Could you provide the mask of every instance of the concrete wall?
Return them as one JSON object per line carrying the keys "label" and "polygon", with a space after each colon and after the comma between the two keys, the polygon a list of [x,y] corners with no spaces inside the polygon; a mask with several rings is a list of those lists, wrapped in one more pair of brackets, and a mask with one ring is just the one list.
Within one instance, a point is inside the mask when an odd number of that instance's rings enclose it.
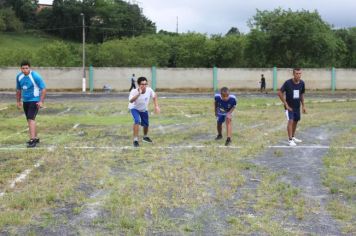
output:
{"label": "concrete wall", "polygon": [[260,83],[261,74],[264,74],[266,81],[266,88],[272,88],[273,78],[273,70],[264,68],[259,69],[253,68],[249,69],[231,68],[218,68],[218,86],[219,88],[223,87],[243,89],[255,89],[260,87],[259,81]]}
{"label": "concrete wall", "polygon": [[156,81],[157,88],[175,89],[184,88],[200,88],[206,89],[213,88],[213,74],[212,69],[194,68],[157,68],[157,83]]}
{"label": "concrete wall", "polygon": [[[198,89],[213,89],[213,68],[156,68],[156,89],[185,89],[189,88]],[[256,89],[260,87],[259,83],[262,73],[265,76],[267,89],[273,89],[273,68],[251,68],[247,69],[239,68],[218,68],[217,73],[217,84],[219,88],[226,86],[230,88],[243,89]],[[114,89],[118,91],[126,91],[130,86],[130,80],[132,73],[136,74],[136,78],[140,76],[144,76],[148,78],[150,84],[152,84],[152,68],[121,68],[110,67],[106,68],[94,68],[94,89],[102,89],[104,85],[109,85]],[[81,89],[82,85],[82,68],[32,68],[40,73],[46,82],[47,88],[60,90],[63,89]],[[331,89],[331,82],[332,76],[331,69],[302,69],[302,78],[306,83],[306,89]],[[356,89],[356,69],[336,69],[336,89]],[[9,67],[7,68],[0,68],[0,89],[15,89],[15,78],[20,69]],[[284,68],[279,68],[277,71],[277,88],[281,87],[284,81],[292,77],[292,69]],[[87,87],[89,87],[89,71],[87,71]]]}

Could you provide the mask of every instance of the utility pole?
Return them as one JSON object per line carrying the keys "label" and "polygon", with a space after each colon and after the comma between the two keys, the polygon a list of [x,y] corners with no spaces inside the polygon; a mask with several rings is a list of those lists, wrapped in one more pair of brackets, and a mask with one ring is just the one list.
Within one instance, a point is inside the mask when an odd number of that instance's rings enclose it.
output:
{"label": "utility pole", "polygon": [[83,48],[82,55],[83,70],[82,87],[82,92],[86,92],[86,79],[85,62],[85,17],[84,13],[79,14],[82,16],[82,44]]}
{"label": "utility pole", "polygon": [[178,17],[177,15],[176,28],[176,32],[178,35]]}

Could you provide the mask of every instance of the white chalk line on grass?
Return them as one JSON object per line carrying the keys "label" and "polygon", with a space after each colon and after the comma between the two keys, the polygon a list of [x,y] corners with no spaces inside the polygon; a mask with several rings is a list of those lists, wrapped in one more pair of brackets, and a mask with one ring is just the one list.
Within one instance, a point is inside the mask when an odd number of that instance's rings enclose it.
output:
{"label": "white chalk line on grass", "polygon": [[8,107],[2,107],[4,108],[0,108],[0,111],[8,109]]}
{"label": "white chalk line on grass", "polygon": [[71,128],[75,129],[79,127],[80,123],[78,123],[76,124]]}
{"label": "white chalk line on grass", "polygon": [[290,146],[282,145],[276,145],[272,146],[268,146],[268,148],[276,148],[293,149],[299,148],[302,149],[328,149],[332,148],[339,149],[356,149],[356,147],[354,146],[336,146],[318,145],[309,145],[311,146],[305,145]]}
{"label": "white chalk line on grass", "polygon": [[[125,146],[118,147],[112,146],[64,146],[64,149],[68,150],[72,150],[79,149],[86,150],[84,149],[91,150],[97,149],[104,150],[138,150],[139,148],[164,150],[165,149],[196,149],[215,148],[236,149],[240,149],[244,147],[240,146],[228,146],[220,145],[216,146],[210,145],[181,145],[177,146],[139,146],[141,147]],[[351,150],[356,149],[356,146],[339,146],[317,145],[300,145],[296,146],[280,145],[271,145],[265,147],[270,148],[294,149],[328,149],[332,148],[337,149],[349,149]],[[2,150],[6,151],[17,150],[45,150],[52,151],[59,146],[50,146],[48,147],[38,147],[34,148],[18,147],[0,147],[0,151]]]}
{"label": "white chalk line on grass", "polygon": [[68,107],[66,110],[59,113],[56,115],[62,115],[70,111],[71,111],[72,107]]}
{"label": "white chalk line on grass", "polygon": [[189,145],[185,146],[165,146],[167,147],[161,146],[156,146],[158,147],[152,146],[142,146],[138,147],[128,146],[117,147],[105,146],[97,146],[99,147],[93,146],[92,146],[71,147],[67,146],[63,148],[69,150],[81,149],[94,150],[92,149],[111,150],[137,150],[140,148],[151,149],[162,150],[169,149],[167,150],[176,149],[202,149],[210,147],[219,148],[235,149],[239,149],[242,147],[238,146],[215,146],[197,145]]}
{"label": "white chalk line on grass", "polygon": [[[34,168],[24,170],[21,174],[20,174],[12,181],[11,181],[9,185],[10,189],[11,189],[15,188],[16,184],[23,182],[33,170],[34,169],[35,169],[42,165],[43,159],[39,159],[33,166]],[[2,197],[4,196],[6,192],[0,192],[0,197]]]}
{"label": "white chalk line on grass", "polygon": [[27,150],[31,151],[31,150],[33,151],[38,150],[42,150],[53,151],[56,147],[57,146],[41,147],[29,148],[25,147],[11,146],[9,147],[0,147],[0,151],[12,151]]}

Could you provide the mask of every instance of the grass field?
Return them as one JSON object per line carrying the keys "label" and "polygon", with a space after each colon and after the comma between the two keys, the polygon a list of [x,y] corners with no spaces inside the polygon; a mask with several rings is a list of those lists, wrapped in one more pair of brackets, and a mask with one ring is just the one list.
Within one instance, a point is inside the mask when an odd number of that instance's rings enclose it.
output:
{"label": "grass field", "polygon": [[38,50],[44,46],[45,45],[54,42],[55,40],[59,40],[58,38],[39,32],[35,32],[37,33],[1,33],[0,36],[0,49],[3,50],[14,50],[21,49],[27,51],[28,51],[30,47],[31,50]]}
{"label": "grass field", "polygon": [[[26,123],[22,112],[17,110],[14,102],[0,102],[0,194],[0,234],[53,235],[81,234],[86,235],[324,235],[331,224],[334,230],[326,233],[330,235],[356,234],[355,220],[356,212],[356,150],[341,147],[356,147],[356,101],[339,102],[335,101],[325,102],[323,98],[307,99],[308,114],[304,115],[298,131],[306,141],[302,144],[310,147],[327,144],[327,151],[309,156],[321,160],[321,165],[315,167],[315,175],[321,178],[322,183],[312,185],[325,192],[323,199],[309,196],[307,186],[296,185],[285,180],[292,176],[297,181],[303,178],[302,174],[290,173],[289,167],[277,170],[270,164],[262,164],[263,158],[271,158],[282,164],[289,157],[298,161],[299,156],[283,148],[272,148],[286,145],[285,116],[277,98],[241,97],[233,119],[233,131],[232,146],[228,148],[223,147],[224,141],[215,142],[216,126],[213,114],[213,100],[205,98],[172,98],[160,99],[161,114],[150,116],[150,136],[155,143],[151,145],[142,143],[140,148],[132,148],[132,118],[128,112],[126,99],[102,99],[98,101],[72,100],[61,101],[49,100],[37,119],[41,144],[35,149],[24,149],[27,138]],[[315,128],[321,132],[317,137],[313,137]],[[307,140],[320,140],[311,144]],[[328,219],[328,222],[314,220],[319,219]]]}

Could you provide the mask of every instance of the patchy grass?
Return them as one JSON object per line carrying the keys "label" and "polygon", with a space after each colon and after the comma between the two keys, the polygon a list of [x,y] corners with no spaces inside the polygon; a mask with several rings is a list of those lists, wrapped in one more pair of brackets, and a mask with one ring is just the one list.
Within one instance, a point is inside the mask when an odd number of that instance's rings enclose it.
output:
{"label": "patchy grass", "polygon": [[324,159],[324,164],[325,168],[323,181],[324,185],[328,187],[334,199],[328,204],[328,209],[332,214],[343,226],[344,233],[351,234],[356,234],[356,227],[355,225],[356,217],[356,154],[355,150],[340,149],[336,148],[340,146],[356,146],[356,127],[355,124],[348,127],[347,132],[341,134],[335,138],[333,145],[335,148],[332,148],[328,154]]}
{"label": "patchy grass", "polygon": [[[303,233],[292,231],[284,226],[281,219],[288,217],[303,219],[310,206],[301,194],[301,190],[278,180],[279,174],[249,164],[247,160],[254,157],[268,146],[286,138],[285,129],[286,124],[282,106],[272,105],[279,102],[277,98],[241,98],[233,119],[233,145],[239,149],[228,149],[217,147],[224,144],[224,140],[215,142],[216,128],[212,99],[160,99],[161,115],[150,115],[150,135],[154,142],[153,146],[143,143],[139,149],[117,149],[113,148],[132,145],[132,119],[127,110],[127,100],[87,102],[46,103],[47,108],[41,111],[37,119],[41,147],[50,149],[18,150],[0,150],[0,191],[7,192],[0,200],[0,232],[35,235],[57,227],[73,232],[88,234],[115,234],[134,235],[157,234],[226,234],[231,235],[244,234],[294,235]],[[325,164],[328,170],[325,175],[325,184],[337,194],[342,193],[346,202],[343,212],[333,215],[346,225],[346,232],[353,232],[352,224],[354,212],[354,187],[344,180],[348,175],[346,169],[353,165],[352,154],[333,148],[330,158],[326,157]],[[328,124],[343,125],[353,123],[355,102],[332,103],[308,103],[308,114],[303,117],[300,129]],[[26,124],[23,114],[12,104],[0,103],[9,109],[0,111],[1,147],[23,147],[27,137]],[[29,167],[32,171],[25,181],[10,189],[9,182]],[[351,145],[355,138],[353,129],[352,136],[340,139],[335,145]],[[204,144],[208,148],[174,149],[167,147]],[[330,210],[338,208],[341,203],[337,197],[330,205]],[[255,185],[248,189],[246,178],[256,179]],[[98,147],[90,150],[73,149],[84,146]],[[39,168],[32,167],[39,160],[43,160]],[[274,155],[282,160],[280,151],[276,151]],[[341,157],[333,164],[335,154]],[[113,149],[99,149],[100,147],[112,147]],[[247,171],[253,176],[246,176]],[[336,173],[334,167],[340,168]]]}

